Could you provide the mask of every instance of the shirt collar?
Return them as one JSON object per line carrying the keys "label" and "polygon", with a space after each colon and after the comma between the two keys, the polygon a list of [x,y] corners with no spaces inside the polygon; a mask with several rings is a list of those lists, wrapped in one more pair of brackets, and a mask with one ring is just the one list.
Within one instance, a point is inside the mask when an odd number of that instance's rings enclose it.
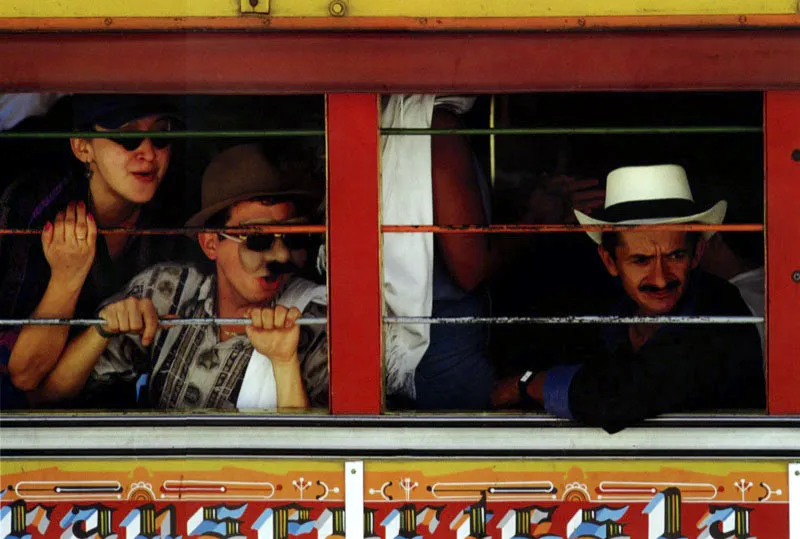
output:
{"label": "shirt collar", "polygon": [[[699,288],[698,284],[699,278],[696,271],[692,271],[689,276],[685,292],[675,309],[666,315],[671,316],[689,316],[696,313],[697,300]],[[612,351],[619,349],[621,345],[626,344],[629,338],[627,324],[605,324],[602,330],[604,340],[608,349]],[[616,303],[611,311],[611,316],[636,316],[636,303],[626,295]],[[657,337],[661,337],[680,330],[681,325],[671,324],[662,324],[650,338],[648,343]]]}
{"label": "shirt collar", "polygon": [[207,317],[215,317],[216,276],[212,273],[210,273],[205,275],[198,289],[196,297],[190,299],[188,303],[190,305],[200,305]]}

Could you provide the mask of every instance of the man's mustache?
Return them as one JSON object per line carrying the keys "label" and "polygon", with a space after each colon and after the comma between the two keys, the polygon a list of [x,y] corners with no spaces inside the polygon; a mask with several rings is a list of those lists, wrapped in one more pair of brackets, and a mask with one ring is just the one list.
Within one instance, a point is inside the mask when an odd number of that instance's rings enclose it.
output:
{"label": "man's mustache", "polygon": [[650,284],[643,284],[638,287],[639,291],[650,293],[657,293],[675,290],[680,287],[681,283],[679,280],[675,279],[670,281],[666,283],[664,287],[660,287]]}
{"label": "man's mustache", "polygon": [[291,262],[271,262],[266,264],[266,268],[270,275],[279,275],[291,273],[296,273],[300,271],[300,268],[295,264]]}

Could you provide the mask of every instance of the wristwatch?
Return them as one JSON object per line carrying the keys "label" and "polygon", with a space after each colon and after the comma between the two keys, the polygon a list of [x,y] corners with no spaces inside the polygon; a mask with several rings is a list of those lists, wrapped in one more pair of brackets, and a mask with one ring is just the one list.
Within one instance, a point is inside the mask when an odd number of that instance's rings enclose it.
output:
{"label": "wristwatch", "polygon": [[518,380],[518,389],[520,396],[520,402],[529,405],[534,405],[538,404],[529,394],[527,390],[529,384],[534,378],[536,373],[531,370],[527,370],[522,374]]}

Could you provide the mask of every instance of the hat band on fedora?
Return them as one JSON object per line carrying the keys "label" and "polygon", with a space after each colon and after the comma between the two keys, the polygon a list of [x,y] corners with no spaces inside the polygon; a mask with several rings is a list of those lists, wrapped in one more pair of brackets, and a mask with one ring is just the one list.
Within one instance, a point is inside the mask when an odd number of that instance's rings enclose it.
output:
{"label": "hat band on fedora", "polygon": [[609,222],[618,222],[647,219],[674,218],[686,217],[696,214],[698,210],[694,202],[686,199],[659,199],[657,200],[649,200],[625,202],[613,205],[593,215],[594,218]]}

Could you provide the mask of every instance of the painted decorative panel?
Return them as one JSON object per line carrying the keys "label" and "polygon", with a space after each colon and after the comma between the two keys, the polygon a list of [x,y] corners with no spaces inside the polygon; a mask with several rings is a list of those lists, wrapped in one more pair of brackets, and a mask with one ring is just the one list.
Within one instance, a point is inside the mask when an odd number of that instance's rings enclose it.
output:
{"label": "painted decorative panel", "polygon": [[[364,518],[364,538],[399,539],[445,538],[456,539],[533,539],[620,538],[707,539],[785,538],[789,535],[788,464],[779,462],[605,460],[457,461],[365,461],[363,517],[358,511],[350,518]],[[120,539],[197,537],[272,539],[342,537],[345,529],[344,462],[300,460],[144,460],[2,461],[2,494],[0,512],[0,538]]]}

